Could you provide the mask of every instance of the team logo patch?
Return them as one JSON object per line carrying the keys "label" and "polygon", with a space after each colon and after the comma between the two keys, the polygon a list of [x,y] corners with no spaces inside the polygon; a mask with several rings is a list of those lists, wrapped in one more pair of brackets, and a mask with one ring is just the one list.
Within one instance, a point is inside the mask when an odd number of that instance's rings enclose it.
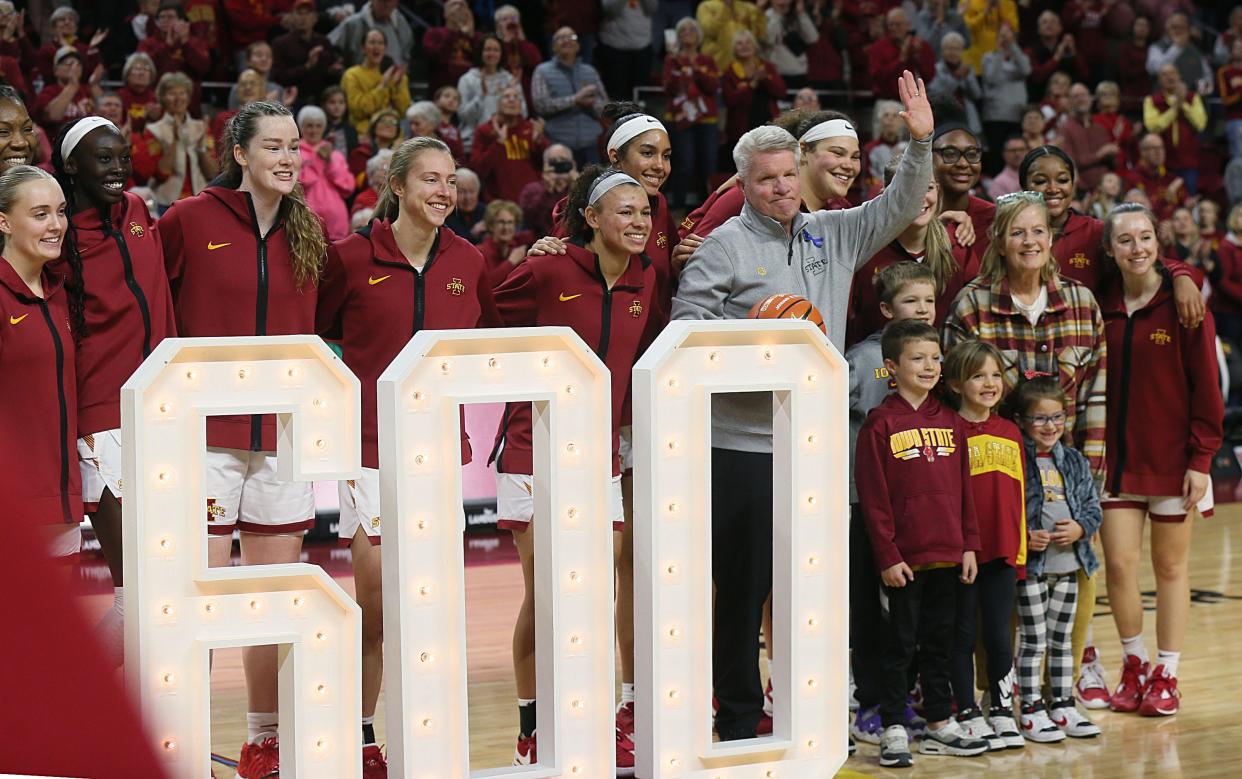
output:
{"label": "team logo patch", "polygon": [[937,456],[948,456],[953,454],[957,448],[954,439],[954,431],[950,428],[915,428],[894,433],[890,437],[890,450],[895,458],[903,461],[916,459],[922,457],[929,462],[934,462]]}
{"label": "team logo patch", "polygon": [[643,306],[639,300],[634,300],[629,307],[628,310],[632,317],[637,318],[641,316],[643,310]]}
{"label": "team logo patch", "polygon": [[666,248],[668,245],[668,239],[666,233],[661,231],[657,235],[657,239],[656,243],[658,248]]}
{"label": "team logo patch", "polygon": [[223,506],[217,505],[215,499],[207,498],[207,519],[209,523],[215,519],[222,519],[225,515],[225,510]]}
{"label": "team logo patch", "polygon": [[377,531],[380,527],[381,522],[379,517],[373,517],[370,521],[372,530],[373,529]]}
{"label": "team logo patch", "polygon": [[694,220],[690,216],[686,216],[680,225],[681,228],[687,231],[691,231],[695,225]]}
{"label": "team logo patch", "polygon": [[131,221],[129,225],[129,231],[132,236],[142,238],[145,234],[145,228],[137,223]]}
{"label": "team logo patch", "polygon": [[1149,336],[1150,340],[1159,346],[1164,346],[1168,344],[1172,341],[1172,338],[1164,328],[1158,329]]}
{"label": "team logo patch", "polygon": [[1091,259],[1081,252],[1076,254],[1068,260],[1069,264],[1078,269],[1082,269],[1091,266]]}
{"label": "team logo patch", "polygon": [[460,278],[452,278],[450,282],[446,286],[446,290],[454,296],[460,296],[464,294],[466,290],[466,287]]}

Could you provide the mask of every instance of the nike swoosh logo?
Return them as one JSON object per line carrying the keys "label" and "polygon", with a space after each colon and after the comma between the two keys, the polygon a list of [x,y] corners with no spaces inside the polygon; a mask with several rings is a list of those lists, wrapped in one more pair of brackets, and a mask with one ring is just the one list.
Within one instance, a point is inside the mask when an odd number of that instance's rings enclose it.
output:
{"label": "nike swoosh logo", "polygon": [[1023,729],[1029,731],[1033,730],[1033,721],[1028,721],[1021,724]]}
{"label": "nike swoosh logo", "polygon": [[231,242],[220,243],[218,244],[211,242],[209,242],[207,247],[209,251],[212,251],[232,245]]}
{"label": "nike swoosh logo", "polygon": [[30,315],[27,314],[20,317],[16,317],[10,316],[9,320],[11,325],[17,325]]}
{"label": "nike swoosh logo", "polygon": [[584,293],[579,293],[572,295],[566,296],[563,292],[559,296],[559,300],[562,302],[567,302],[575,299],[581,296]]}
{"label": "nike swoosh logo", "polygon": [[391,274],[378,278],[368,277],[368,285],[375,285],[380,283],[390,278]]}
{"label": "nike swoosh logo", "polygon": [[1063,727],[1067,725],[1067,718],[1061,719],[1052,718],[1053,722],[1060,727]]}

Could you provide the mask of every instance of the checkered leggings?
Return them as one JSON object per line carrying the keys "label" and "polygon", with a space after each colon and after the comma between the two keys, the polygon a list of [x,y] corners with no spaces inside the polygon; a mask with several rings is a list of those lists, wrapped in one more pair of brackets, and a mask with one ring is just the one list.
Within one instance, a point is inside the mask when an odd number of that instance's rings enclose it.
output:
{"label": "checkered leggings", "polygon": [[1047,649],[1051,699],[1055,702],[1071,698],[1073,678],[1073,655],[1071,645],[1071,636],[1075,616],[1078,586],[1075,573],[1032,576],[1018,583],[1019,641],[1017,668],[1021,699],[1025,704],[1039,700],[1042,680],[1041,666]]}

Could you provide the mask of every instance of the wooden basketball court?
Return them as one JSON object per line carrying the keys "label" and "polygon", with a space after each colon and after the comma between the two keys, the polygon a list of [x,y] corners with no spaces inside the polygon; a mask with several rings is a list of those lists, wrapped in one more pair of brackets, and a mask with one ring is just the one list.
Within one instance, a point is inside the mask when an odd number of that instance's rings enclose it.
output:
{"label": "wooden basketball court", "polygon": [[[1235,752],[1242,725],[1236,724],[1234,706],[1242,700],[1242,673],[1238,673],[1238,646],[1242,644],[1242,547],[1234,550],[1234,542],[1242,543],[1242,502],[1219,507],[1214,518],[1198,523],[1192,549],[1191,580],[1193,595],[1189,632],[1181,663],[1182,711],[1170,719],[1150,719],[1107,712],[1088,712],[1104,731],[1099,739],[1050,745],[1028,744],[1025,749],[973,758],[916,757],[913,770],[891,771],[877,766],[878,747],[860,744],[858,754],[847,762],[843,776],[970,777],[1000,776],[1101,778],[1106,777],[1235,777],[1242,773]],[[521,576],[516,562],[467,566],[469,667],[472,769],[506,766],[512,758],[517,721],[510,657],[510,630],[521,599]],[[212,743],[214,753],[236,759],[245,735],[245,696],[239,650],[217,652],[212,679]],[[1104,584],[1096,606],[1095,635],[1109,673],[1110,685],[1116,682],[1121,654],[1109,612]],[[1156,651],[1154,615],[1150,611],[1144,630],[1151,655]],[[1154,608],[1154,584],[1149,571],[1143,578],[1143,589],[1153,591],[1148,608]],[[384,705],[382,697],[376,722],[383,742]],[[343,577],[340,583],[352,593],[352,577]],[[230,776],[228,769],[217,765],[217,777]],[[106,608],[105,597],[98,598],[99,610]]]}

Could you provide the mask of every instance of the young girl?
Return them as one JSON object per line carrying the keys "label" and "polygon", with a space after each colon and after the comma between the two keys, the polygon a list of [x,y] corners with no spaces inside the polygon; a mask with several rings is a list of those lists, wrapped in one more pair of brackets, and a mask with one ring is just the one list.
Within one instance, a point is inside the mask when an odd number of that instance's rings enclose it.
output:
{"label": "young girl", "polygon": [[[363,381],[362,478],[338,483],[341,511],[340,538],[351,545],[357,600],[363,612],[363,683],[362,712],[364,776],[385,776],[386,764],[374,733],[374,717],[383,675],[383,627],[380,544],[381,539],[376,380],[414,334],[425,329],[453,329],[500,325],[482,257],[475,248],[442,225],[456,203],[456,167],[446,144],[436,139],[425,137],[406,140],[393,156],[372,224],[330,247],[319,294],[316,317],[318,331],[341,342],[343,362]],[[469,463],[471,450],[462,425],[462,460]]]}
{"label": "young girl", "polygon": [[[973,491],[981,543],[975,582],[958,584],[956,632],[950,668],[958,721],[969,736],[987,741],[991,750],[1024,747],[1024,740],[1013,718],[1011,699],[1013,665],[1011,616],[1013,612],[1017,572],[1026,562],[1026,519],[1021,434],[1015,424],[993,413],[1007,390],[1002,368],[1003,358],[994,345],[976,341],[960,342],[947,356],[944,372],[949,390],[960,400],[960,412],[971,464],[970,486]],[[987,673],[990,708],[986,719],[974,696],[974,657],[977,629],[981,627],[987,658]]]}
{"label": "young girl", "polygon": [[[662,324],[657,315],[659,287],[654,263],[644,253],[652,229],[650,196],[642,184],[621,171],[593,166],[585,170],[571,189],[566,206],[568,242],[564,244],[565,255],[532,256],[517,266],[495,291],[496,302],[506,326],[564,325],[572,327],[610,368],[612,379],[613,487],[609,518],[614,526],[614,555],[620,560],[626,553],[620,532],[625,521],[621,482],[620,436],[632,365]],[[531,413],[529,403],[509,403],[503,417],[491,458],[496,464],[499,526],[512,531],[521,559],[525,583],[525,595],[513,636],[514,661],[521,725],[514,765],[536,763],[535,718],[535,654],[533,526]],[[617,754],[618,768],[633,768],[633,743],[622,729],[618,713]],[[621,593],[632,592],[632,585],[618,580],[617,626],[628,623],[632,634],[632,617],[623,610]],[[559,302],[570,289],[583,291],[573,302]],[[632,672],[632,651],[627,659]]]}
{"label": "young girl", "polygon": [[[298,179],[301,164],[298,128],[288,107],[259,100],[242,107],[229,124],[224,145],[225,169],[220,181],[197,196],[177,202],[158,222],[181,337],[314,334],[317,284],[327,244],[321,223],[306,205]],[[276,479],[276,425],[271,415],[213,417],[208,418],[205,484],[209,563],[215,568],[230,564],[233,529],[240,529],[242,565],[297,562],[304,532],[314,523],[314,499],[310,482],[287,482]],[[277,714],[277,651],[275,645],[243,648],[248,698],[247,737],[236,774],[243,779],[256,779],[278,771]]]}
{"label": "young girl", "polygon": [[[1189,551],[1195,516],[1212,515],[1211,461],[1222,442],[1223,403],[1217,373],[1215,328],[1210,315],[1195,329],[1180,327],[1167,273],[1160,264],[1155,217],[1140,205],[1128,204],[1116,207],[1104,225],[1104,247],[1115,269],[1100,297],[1110,357],[1107,438],[1107,480],[1105,484],[1103,537],[1110,602],[1124,654],[1122,677],[1109,702],[1113,710],[1153,716],[1175,714],[1179,707],[1177,672],[1189,611]],[[1142,637],[1143,615],[1138,580],[1145,517],[1151,517],[1151,554],[1156,583],[1157,658],[1152,671]]]}
{"label": "young girl", "polygon": [[353,149],[359,144],[358,132],[348,120],[347,102],[344,90],[338,86],[330,86],[323,90],[320,103],[326,115],[327,121],[324,137],[332,142],[335,150],[348,158]]}
{"label": "young girl", "polygon": [[123,600],[122,559],[120,387],[164,338],[177,334],[160,238],[144,201],[122,189],[131,174],[130,142],[112,122],[99,117],[89,117],[67,124],[53,144],[52,165],[65,195],[70,221],[61,256],[68,287],[82,297],[83,325],[76,359],[78,411],[77,446],[85,502],[95,534],[112,573],[115,601],[103,624],[102,639],[118,662],[123,645]]}
{"label": "young girl", "polygon": [[[1068,737],[1087,738],[1099,735],[1100,729],[1078,711],[1072,694],[1074,657],[1071,642],[1078,592],[1078,570],[1092,576],[1098,565],[1090,540],[1102,522],[1101,509],[1090,467],[1085,455],[1061,442],[1067,418],[1068,398],[1055,376],[1039,376],[1018,386],[1014,406],[1021,417],[1025,451],[1026,519],[1029,536],[1025,579],[1018,583],[1019,643],[1017,662],[1020,695],[1022,735],[1033,742],[1052,743]],[[1044,655],[1048,655],[1048,677],[1052,700],[1047,704],[1040,696]]]}

